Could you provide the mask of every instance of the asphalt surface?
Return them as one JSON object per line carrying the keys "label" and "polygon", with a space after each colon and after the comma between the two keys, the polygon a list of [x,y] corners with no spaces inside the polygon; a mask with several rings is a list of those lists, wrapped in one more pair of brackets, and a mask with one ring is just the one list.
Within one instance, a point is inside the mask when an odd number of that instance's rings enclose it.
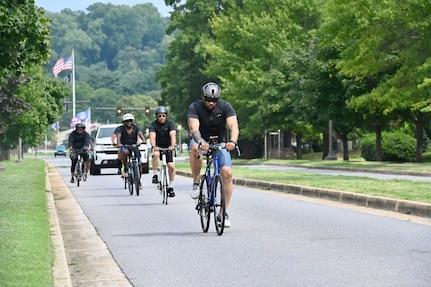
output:
{"label": "asphalt surface", "polygon": [[[48,163],[46,181],[49,212],[52,238],[56,253],[53,269],[54,286],[68,287],[73,286],[132,286],[114,259],[106,245],[88,219],[54,166]],[[384,198],[339,191],[298,186],[234,178],[234,184],[267,190],[278,191],[354,205],[380,209],[427,218],[431,218],[431,204]],[[178,175],[190,177],[190,173],[177,171]],[[425,176],[422,174],[416,174],[412,176]]]}

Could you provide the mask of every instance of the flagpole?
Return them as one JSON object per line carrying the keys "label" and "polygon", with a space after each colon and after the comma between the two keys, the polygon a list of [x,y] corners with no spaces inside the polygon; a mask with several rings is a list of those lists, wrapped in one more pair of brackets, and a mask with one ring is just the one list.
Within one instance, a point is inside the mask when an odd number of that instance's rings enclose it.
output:
{"label": "flagpole", "polygon": [[72,100],[73,112],[72,117],[74,117],[76,116],[76,112],[75,103],[76,102],[75,97],[75,67],[74,54],[74,50],[72,50]]}

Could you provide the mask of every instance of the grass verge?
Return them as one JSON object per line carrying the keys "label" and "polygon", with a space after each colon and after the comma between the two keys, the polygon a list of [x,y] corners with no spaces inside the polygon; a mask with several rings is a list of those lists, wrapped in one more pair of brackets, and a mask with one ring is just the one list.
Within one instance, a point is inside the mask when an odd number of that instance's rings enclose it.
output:
{"label": "grass verge", "polygon": [[19,163],[12,161],[1,161],[0,165],[6,169],[0,172],[0,184],[1,188],[0,199],[0,280],[2,286],[53,286],[52,274],[51,270],[54,256],[51,244],[45,185],[45,164],[43,160],[27,159]]}
{"label": "grass verge", "polygon": [[[268,161],[255,159],[250,161],[242,160],[234,160],[233,175],[237,178],[242,178],[296,185],[330,189],[391,198],[431,203],[431,184],[428,182],[416,182],[396,179],[390,180],[386,179],[384,180],[365,177],[349,176],[338,176],[299,172],[263,169],[243,167],[237,165],[244,164],[289,164],[289,161],[283,160],[272,160]],[[431,167],[427,164],[411,164],[407,164],[402,167],[398,166],[399,170],[414,171],[431,171]],[[293,161],[293,163],[306,166],[320,165],[337,166],[333,161]],[[176,168],[179,170],[190,172],[190,168],[188,162],[176,162]],[[368,167],[372,169],[377,165],[379,169],[394,169],[390,163],[379,163]],[[351,168],[365,168],[361,165],[356,165],[353,163],[338,161],[339,166],[345,168],[347,164]]]}

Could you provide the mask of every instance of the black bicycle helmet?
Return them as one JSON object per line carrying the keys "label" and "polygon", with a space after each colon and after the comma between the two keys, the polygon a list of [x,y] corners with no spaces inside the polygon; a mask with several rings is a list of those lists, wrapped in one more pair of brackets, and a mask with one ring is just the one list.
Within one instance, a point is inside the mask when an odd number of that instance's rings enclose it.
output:
{"label": "black bicycle helmet", "polygon": [[81,123],[77,123],[75,126],[76,129],[80,128],[85,129],[86,128],[85,124]]}
{"label": "black bicycle helmet", "polygon": [[208,82],[202,87],[203,95],[204,97],[215,98],[219,98],[221,94],[221,90],[219,86],[216,83],[212,82]]}
{"label": "black bicycle helmet", "polygon": [[157,115],[161,113],[164,114],[168,114],[168,111],[166,107],[164,106],[160,106],[158,107],[157,107],[155,111],[155,115]]}

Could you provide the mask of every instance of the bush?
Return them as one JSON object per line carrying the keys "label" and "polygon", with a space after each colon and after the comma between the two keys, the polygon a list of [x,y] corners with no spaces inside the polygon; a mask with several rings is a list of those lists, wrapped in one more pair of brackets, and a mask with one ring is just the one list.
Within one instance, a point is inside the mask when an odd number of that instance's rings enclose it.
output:
{"label": "bush", "polygon": [[[382,132],[382,148],[381,153],[382,161],[399,162],[410,162],[414,161],[416,152],[416,140],[414,137],[405,134],[401,132]],[[375,134],[370,134],[365,136],[361,140],[361,155],[365,160],[370,161],[375,161]]]}
{"label": "bush", "polygon": [[368,134],[363,136],[360,140],[361,156],[363,158],[367,161],[374,161],[375,159],[375,134]]}

